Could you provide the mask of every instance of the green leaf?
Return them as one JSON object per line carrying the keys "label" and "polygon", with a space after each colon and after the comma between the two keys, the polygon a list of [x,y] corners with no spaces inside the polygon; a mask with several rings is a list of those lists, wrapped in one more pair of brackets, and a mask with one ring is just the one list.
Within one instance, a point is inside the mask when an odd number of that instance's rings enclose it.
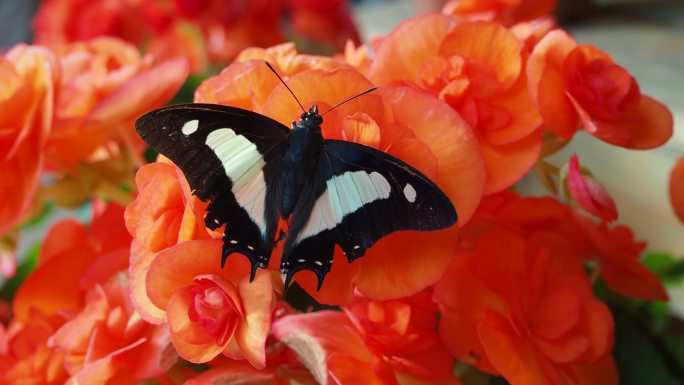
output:
{"label": "green leaf", "polygon": [[26,256],[23,260],[24,262],[19,265],[15,274],[12,278],[5,282],[5,283],[0,291],[0,298],[7,301],[11,301],[19,287],[30,273],[36,268],[40,249],[41,243],[37,241],[29,250]]}
{"label": "green leaf", "polygon": [[649,317],[653,332],[659,333],[666,329],[669,324],[671,319],[669,303],[666,301],[657,301],[653,302],[645,302],[644,305]]}
{"label": "green leaf", "polygon": [[642,262],[652,271],[661,278],[664,284],[671,285],[681,283],[684,279],[684,260],[678,260],[668,253],[660,252],[649,252],[643,257]]}
{"label": "green leaf", "polygon": [[615,323],[615,341],[613,353],[618,369],[621,385],[640,385],[647,384],[670,385],[680,385],[683,379],[673,356],[665,347],[663,343],[652,335],[624,311],[616,307],[612,307]]}
{"label": "green leaf", "polygon": [[642,262],[646,265],[648,269],[656,273],[665,269],[677,261],[669,254],[662,252],[649,252],[642,258]]}

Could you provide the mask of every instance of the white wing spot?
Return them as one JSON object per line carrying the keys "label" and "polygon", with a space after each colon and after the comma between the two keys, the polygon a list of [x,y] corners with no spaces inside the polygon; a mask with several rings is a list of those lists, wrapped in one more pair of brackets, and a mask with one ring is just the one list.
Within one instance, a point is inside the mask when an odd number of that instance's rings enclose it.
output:
{"label": "white wing spot", "polygon": [[360,248],[360,246],[359,245],[355,245],[353,249],[356,250]]}
{"label": "white wing spot", "polygon": [[236,244],[239,242],[236,240],[230,240],[230,243],[232,244]]}
{"label": "white wing spot", "polygon": [[245,246],[251,251],[255,250],[254,249],[254,247],[250,245]]}
{"label": "white wing spot", "polygon": [[213,222],[218,225],[220,222],[218,219],[214,219]]}
{"label": "white wing spot", "polygon": [[188,136],[196,132],[198,128],[199,122],[198,120],[192,120],[185,123],[182,128],[181,131],[184,135]]}
{"label": "white wing spot", "polygon": [[407,200],[408,201],[412,203],[415,201],[417,194],[416,190],[414,189],[412,185],[407,183],[403,190],[404,195]]}
{"label": "white wing spot", "polygon": [[319,266],[321,266],[324,264],[320,261],[315,261],[314,263]]}
{"label": "white wing spot", "polygon": [[299,264],[300,263],[304,263],[305,261],[305,259],[298,259]]}

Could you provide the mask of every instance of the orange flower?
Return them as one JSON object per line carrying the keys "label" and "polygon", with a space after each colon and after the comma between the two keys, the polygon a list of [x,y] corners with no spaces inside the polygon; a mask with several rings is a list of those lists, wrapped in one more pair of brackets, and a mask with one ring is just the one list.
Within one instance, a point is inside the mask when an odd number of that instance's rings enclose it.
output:
{"label": "orange flower", "polygon": [[556,30],[549,33],[538,43],[529,59],[527,69],[530,92],[543,117],[546,128],[553,133],[564,138],[570,138],[580,126],[590,134],[610,144],[633,149],[646,149],[656,147],[666,142],[672,134],[673,121],[671,112],[663,104],[641,93],[635,79],[622,67],[615,63],[608,54],[590,45],[579,45],[564,31]]}
{"label": "orange flower", "polygon": [[14,323],[31,326],[41,317],[51,322],[50,339],[45,336],[45,346],[37,349],[34,355],[25,357],[13,364],[10,372],[24,373],[28,364],[39,368],[44,365],[49,376],[66,371],[73,381],[91,384],[104,383],[109,379],[150,378],[158,375],[175,361],[175,356],[162,356],[162,352],[170,343],[166,328],[149,325],[132,308],[127,281],[123,277],[127,268],[131,239],[124,226],[122,207],[96,201],[92,204],[94,215],[89,228],[72,220],[59,221],[47,235],[42,247],[38,266],[19,287],[13,302]]}
{"label": "orange flower", "polygon": [[487,175],[485,193],[497,192],[514,184],[531,168],[538,158],[541,144],[540,130],[541,118],[528,94],[524,63],[523,47],[518,39],[508,30],[499,24],[480,22],[455,24],[448,16],[433,14],[405,21],[378,44],[376,58],[369,69],[370,79],[379,84],[395,82],[409,82],[415,86],[433,93],[459,113],[477,135]]}
{"label": "orange flower", "polygon": [[191,62],[193,71],[199,72],[206,69],[206,58],[215,65],[230,63],[242,49],[253,46],[264,47],[283,42],[286,34],[308,47],[309,51],[325,51],[336,52],[342,49],[347,40],[359,41],[358,33],[344,1],[337,0],[323,1],[303,1],[263,0],[255,2],[227,2],[219,0],[174,1],[162,0],[134,1],[127,0],[49,0],[42,2],[34,22],[34,32],[38,43],[52,46],[81,41],[85,41],[104,36],[120,38],[146,51],[161,54],[160,58],[174,58],[183,57]]}
{"label": "orange flower", "polygon": [[348,40],[359,44],[360,38],[350,14],[345,0],[290,0],[292,16],[292,30],[299,39],[304,39],[303,46],[311,45],[310,51],[334,53],[341,51]]}
{"label": "orange flower", "polygon": [[229,258],[224,270],[220,268],[221,240],[194,240],[181,243],[158,254],[152,262],[146,277],[147,293],[152,305],[166,317],[171,333],[171,339],[179,355],[189,361],[197,363],[207,362],[222,353],[232,359],[247,359],[255,368],[264,368],[266,363],[265,344],[270,326],[273,291],[270,272],[258,271],[253,283],[249,281],[250,264],[245,258]]}
{"label": "orange flower", "polygon": [[150,324],[141,319],[132,306],[126,279],[119,277],[102,286],[96,286],[87,293],[84,307],[72,318],[58,329],[50,339],[49,345],[64,356],[64,365],[70,376],[70,381],[86,384],[107,384],[109,380],[127,383],[157,377],[166,371],[176,360],[175,354],[165,358],[164,350],[170,343],[167,327]]}
{"label": "orange flower", "polygon": [[675,213],[681,222],[684,222],[684,157],[681,157],[676,163],[671,172],[669,182],[669,194],[671,203]]}
{"label": "orange flower", "polygon": [[616,226],[611,228],[604,222],[597,223],[590,219],[579,215],[575,215],[577,221],[590,242],[590,248],[584,250],[583,258],[598,261],[601,275],[607,286],[619,293],[634,298],[648,300],[667,300],[668,296],[659,278],[638,260],[646,246],[646,242],[636,242],[632,230],[624,226]]}
{"label": "orange flower", "polygon": [[618,218],[617,208],[611,196],[607,193],[602,185],[590,175],[583,175],[577,155],[572,155],[568,164],[566,181],[568,189],[573,200],[578,203],[582,209],[610,223]]}
{"label": "orange flower", "polygon": [[264,0],[256,2],[227,2],[218,0],[186,1],[173,0],[172,5],[178,20],[188,20],[199,27],[202,31],[205,38],[206,49],[213,63],[230,63],[240,51],[248,47],[256,46],[261,47],[268,46],[282,42],[284,38],[281,29],[281,18],[286,7],[282,0]]}
{"label": "orange flower", "polygon": [[[139,192],[134,202],[128,205],[124,214],[126,226],[133,238],[129,271],[131,283],[131,293],[135,307],[146,321],[158,324],[164,321],[164,312],[151,304],[146,289],[146,278],[151,262],[159,252],[184,241],[195,239],[207,239],[212,236],[203,221],[206,205],[191,194],[190,189],[181,171],[164,158],[157,162],[143,166],[136,175],[136,184]],[[214,262],[219,265],[220,257]]]}
{"label": "orange flower", "polygon": [[458,20],[478,20],[495,21],[507,25],[511,25],[518,22],[540,18],[545,16],[549,16],[556,6],[557,0],[454,0],[450,0],[444,7],[442,12],[453,17]]}
{"label": "orange flower", "polygon": [[528,239],[503,227],[495,227],[478,240],[473,251],[460,253],[440,282],[435,287],[435,299],[439,303],[441,312],[439,331],[445,343],[456,357],[490,373],[503,375],[512,385],[532,384],[617,384],[617,372],[611,353],[613,338],[613,322],[609,308],[594,298],[582,264],[565,246],[547,235],[538,234]]}
{"label": "orange flower", "polygon": [[257,48],[249,48],[241,52],[233,64],[227,67],[217,76],[211,77],[200,84],[195,93],[195,102],[226,104],[245,109],[256,111],[260,110],[273,90],[279,85],[279,81],[262,62],[267,61],[279,69],[281,76],[292,76],[298,73],[315,69],[330,70],[349,67],[345,62],[326,57],[298,54],[294,43],[285,43],[267,49]]}
{"label": "orange flower", "polygon": [[0,155],[0,199],[3,203],[0,207],[0,234],[4,233],[18,222],[29,209],[35,194],[43,164],[45,143],[51,128],[54,89],[59,75],[59,71],[56,58],[51,52],[41,47],[18,45],[0,57],[0,76],[3,80],[0,86]]}
{"label": "orange flower", "polygon": [[526,54],[531,54],[538,42],[549,32],[558,27],[558,26],[554,18],[549,16],[525,22],[520,22],[515,24],[510,27],[511,32],[522,42]]}
{"label": "orange flower", "polygon": [[453,361],[448,352],[438,339],[434,327],[437,317],[436,308],[426,291],[410,298],[381,302],[360,298],[344,309],[344,313],[332,311],[323,311],[312,313],[286,316],[274,322],[273,332],[276,337],[297,352],[300,358],[310,369],[319,383],[362,384],[420,384],[425,383],[460,384],[452,373]]}
{"label": "orange flower", "polygon": [[190,23],[176,23],[160,33],[155,34],[145,51],[160,60],[164,59],[185,58],[188,62],[189,68],[189,72],[193,74],[199,74],[205,71],[209,68],[209,59],[207,49],[202,33],[198,26]]}
{"label": "orange flower", "polygon": [[355,68],[360,72],[365,75],[368,73],[368,70],[372,61],[371,59],[369,46],[362,44],[357,46],[351,41],[347,41],[342,56],[344,60]]}
{"label": "orange flower", "polygon": [[19,288],[13,300],[13,313],[16,319],[22,322],[28,322],[32,311],[37,310],[49,317],[60,314],[80,311],[84,303],[85,294],[95,285],[106,282],[117,273],[126,269],[131,239],[125,230],[123,219],[123,208],[114,204],[106,205],[96,202],[93,219],[89,228],[73,220],[64,220],[56,223],[49,231],[41,248],[38,267],[26,279]]}
{"label": "orange flower", "polygon": [[[322,127],[324,137],[355,141],[384,150],[418,168],[439,185],[456,206],[461,223],[466,223],[480,200],[484,177],[477,144],[470,130],[454,111],[432,95],[406,87],[380,87],[376,92],[346,104],[326,114]],[[316,292],[316,276],[309,272],[301,272],[294,278],[321,303],[349,303],[355,286],[364,294],[375,299],[395,298],[413,294],[436,282],[452,258],[456,243],[456,227],[445,231],[425,233],[413,232],[398,232],[382,239],[367,252],[365,256],[352,264],[348,264],[340,249],[336,251],[333,267],[320,292]],[[268,70],[261,59],[232,64],[216,77],[210,79],[197,89],[195,101],[227,104],[255,110],[288,126],[299,114],[299,106],[286,89]],[[372,83],[347,64],[326,58],[319,62],[316,56],[296,57],[289,63],[308,63],[309,68],[321,66],[332,69],[300,69],[284,79],[305,106],[316,103],[323,112],[335,103],[371,87]],[[260,51],[267,55],[281,55],[280,47],[276,47],[276,51]],[[271,266],[278,266],[277,251],[271,260]]]}
{"label": "orange flower", "polygon": [[[84,0],[46,0],[41,3],[33,23],[36,43],[53,46],[78,41],[85,41],[102,36],[115,36],[134,43],[140,43],[150,33],[151,21],[149,17],[146,21],[143,12],[143,7],[136,6],[130,1]],[[150,17],[151,8],[146,12]]]}
{"label": "orange flower", "polygon": [[573,212],[571,208],[552,198],[523,198],[514,193],[507,192],[492,196],[484,201],[474,219],[462,232],[466,246],[474,242],[494,225],[499,225],[516,229],[527,237],[537,234],[550,234],[565,243],[565,247],[573,253],[579,261],[592,261],[598,263],[598,270],[608,287],[624,295],[644,300],[663,300],[668,298],[660,280],[639,261],[639,257],[645,247],[645,243],[635,241],[630,229],[624,226],[615,226],[611,228],[604,222],[597,222]]}
{"label": "orange flower", "polygon": [[119,145],[130,145],[135,137],[132,124],[138,116],[151,109],[159,107],[173,96],[185,80],[188,69],[185,60],[166,61],[154,65],[151,57],[142,57],[135,47],[118,39],[108,38],[99,38],[83,43],[76,43],[56,48],[60,61],[62,72],[56,103],[54,124],[47,146],[48,166],[53,170],[74,172],[77,165],[90,157],[94,156],[94,152],[116,137]]}
{"label": "orange flower", "polygon": [[0,383],[8,385],[61,385],[68,379],[68,375],[63,366],[65,356],[48,346],[48,339],[55,331],[60,321],[47,317],[39,311],[32,310],[29,319],[25,322],[14,319],[5,331],[4,325],[0,324]]}

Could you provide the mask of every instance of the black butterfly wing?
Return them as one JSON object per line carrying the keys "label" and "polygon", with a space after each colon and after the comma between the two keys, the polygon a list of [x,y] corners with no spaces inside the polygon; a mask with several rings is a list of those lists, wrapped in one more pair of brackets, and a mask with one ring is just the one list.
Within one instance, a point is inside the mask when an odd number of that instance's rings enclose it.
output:
{"label": "black butterfly wing", "polygon": [[450,200],[438,187],[419,171],[402,161],[388,154],[360,144],[326,139],[312,182],[302,193],[298,204],[293,213],[281,263],[281,270],[287,274],[286,285],[298,270],[311,270],[317,275],[319,288],[331,267],[335,243],[340,246],[350,262],[364,255],[367,249],[384,236],[396,231],[405,230],[427,231],[448,228],[457,221],[457,214]]}
{"label": "black butterfly wing", "polygon": [[227,106],[207,104],[185,104],[166,107],[145,114],[136,121],[136,130],[148,145],[171,160],[183,171],[194,194],[204,201],[211,200],[204,220],[207,227],[215,229],[227,223],[223,241],[222,266],[230,253],[238,252],[247,256],[251,261],[253,275],[257,266],[263,267],[267,265],[273,246],[278,217],[276,203],[268,197],[287,146],[288,128],[265,116],[249,111]]}

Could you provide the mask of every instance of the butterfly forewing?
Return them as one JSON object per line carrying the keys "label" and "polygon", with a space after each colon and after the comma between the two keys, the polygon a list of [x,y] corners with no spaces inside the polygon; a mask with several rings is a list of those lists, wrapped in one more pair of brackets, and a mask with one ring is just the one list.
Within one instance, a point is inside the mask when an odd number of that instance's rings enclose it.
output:
{"label": "butterfly forewing", "polygon": [[205,221],[208,228],[215,229],[226,223],[223,250],[223,263],[228,255],[234,252],[245,254],[252,262],[253,270],[258,266],[265,266],[271,253],[278,215],[276,206],[268,196],[271,182],[275,176],[287,147],[288,128],[270,118],[248,111],[226,106],[202,104],[173,105],[153,111],[137,120],[136,129],[143,139],[154,149],[170,159],[183,171],[194,194],[204,201],[210,200]]}
{"label": "butterfly forewing", "polygon": [[296,271],[304,269],[313,271],[317,274],[320,284],[331,267],[335,243],[340,246],[350,262],[364,255],[367,249],[384,236],[399,230],[429,231],[446,228],[454,224],[457,219],[456,211],[450,201],[439,188],[419,171],[391,155],[360,144],[333,140],[326,140],[311,184],[302,192],[292,217],[292,221],[282,258],[281,267],[288,275],[288,281]]}

